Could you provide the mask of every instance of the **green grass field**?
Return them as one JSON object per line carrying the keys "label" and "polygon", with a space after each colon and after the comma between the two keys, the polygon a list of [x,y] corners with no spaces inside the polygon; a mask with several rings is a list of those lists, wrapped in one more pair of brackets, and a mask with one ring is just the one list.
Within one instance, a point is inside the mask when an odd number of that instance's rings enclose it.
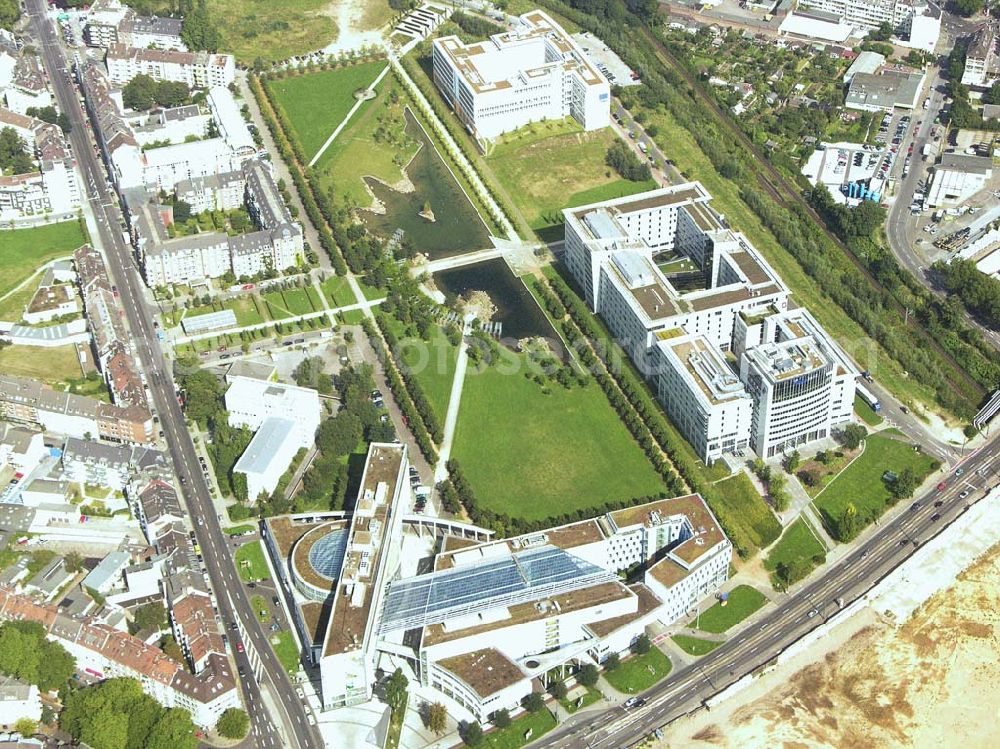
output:
{"label": "green grass field", "polygon": [[78,221],[73,220],[26,229],[8,230],[0,230],[0,296],[4,295],[28,278],[43,264],[56,258],[71,255],[73,251],[85,243],[86,239]]}
{"label": "green grass field", "polygon": [[340,307],[358,303],[350,287],[346,277],[334,275],[324,281],[321,285],[324,296],[329,306],[334,307]]}
{"label": "green grass field", "polygon": [[904,374],[899,364],[885,353],[841,308],[826,297],[813,279],[809,277],[791,254],[783,248],[739,196],[739,185],[721,176],[687,130],[682,127],[666,112],[657,110],[649,113],[648,124],[654,124],[660,131],[655,140],[686,178],[701,181],[712,196],[715,209],[724,214],[731,225],[746,234],[791,289],[798,303],[808,308],[827,331],[863,368],[878,372],[881,383],[899,397],[913,404],[917,401],[927,404],[934,404],[934,393]]}
{"label": "green grass field", "polygon": [[890,470],[898,475],[906,468],[912,468],[921,480],[931,473],[938,465],[934,459],[920,452],[915,451],[910,443],[894,438],[887,434],[872,434],[866,439],[864,452],[832,481],[816,498],[815,503],[827,523],[839,518],[848,504],[853,503],[864,524],[881,515],[889,505],[892,497],[882,478],[883,473]]}
{"label": "green grass field", "polygon": [[261,541],[254,541],[240,547],[235,554],[235,559],[241,578],[246,582],[252,582],[269,578],[269,571],[263,553]]}
{"label": "green grass field", "polygon": [[[569,390],[553,383],[549,395],[522,374],[527,367],[524,357],[507,354],[507,360],[480,373],[469,372],[466,377],[452,454],[459,460],[481,504],[491,510],[529,519],[538,519],[602,505],[607,501],[656,494],[663,489],[662,482],[611,407],[596,382]],[[508,363],[518,368],[512,374],[500,370]]]}
{"label": "green grass field", "polygon": [[[820,562],[813,562],[814,558],[825,558],[826,549],[803,519],[799,518],[786,528],[778,542],[772,547],[763,563],[765,568],[773,573],[781,563],[795,572],[789,583],[805,578]],[[772,583],[777,588],[780,581],[772,575]]]}
{"label": "green grass field", "polygon": [[745,619],[762,607],[768,601],[765,596],[754,588],[747,585],[740,585],[731,590],[726,607],[719,601],[688,624],[709,633],[719,634],[724,632]]}
{"label": "green grass field", "polygon": [[9,295],[0,300],[0,321],[13,322],[21,322],[24,312],[37,290],[41,279],[41,275],[37,275],[17,291],[11,291]]}
{"label": "green grass field", "polygon": [[283,630],[272,634],[269,639],[277,657],[290,676],[294,676],[298,671],[300,667],[299,651],[291,632]]}
{"label": "green grass field", "polygon": [[503,137],[490,154],[488,162],[531,228],[540,231],[552,231],[562,225],[561,212],[563,208],[655,188],[655,181],[631,182],[621,179],[604,161],[607,150],[618,137],[611,128],[584,133],[578,124],[571,120],[534,123]]}
{"label": "green grass field", "polygon": [[0,373],[31,378],[56,386],[81,379],[84,375],[75,346],[69,345],[50,348],[30,346],[14,345],[0,348]]}
{"label": "green grass field", "polygon": [[233,536],[241,534],[245,532],[254,532],[258,529],[255,525],[249,524],[244,524],[224,529],[225,534]]}
{"label": "green grass field", "polygon": [[857,394],[854,403],[854,411],[857,416],[868,425],[873,427],[881,425],[883,421],[882,417],[877,413]]}
{"label": "green grass field", "polygon": [[777,539],[781,532],[781,525],[767,504],[744,473],[739,473],[715,484],[707,496],[711,508],[725,528],[739,532],[749,542],[759,548],[764,548]]}
{"label": "green grass field", "polygon": [[255,614],[260,622],[265,624],[269,622],[271,618],[269,607],[265,598],[260,595],[253,595],[251,598],[251,605]]}
{"label": "green grass field", "polygon": [[708,654],[724,643],[721,641],[715,641],[679,634],[671,637],[674,643],[684,652],[693,656],[702,656]]}
{"label": "green grass field", "polygon": [[604,677],[613,688],[622,693],[629,694],[635,694],[643,691],[668,675],[672,667],[672,663],[666,655],[654,646],[649,652],[643,655],[634,655],[622,661],[618,667],[612,671],[604,671]]}
{"label": "green grass field", "polygon": [[555,727],[557,723],[556,719],[548,709],[543,709],[536,713],[527,713],[516,719],[506,729],[498,729],[485,734],[479,746],[488,749],[517,749],[529,742],[524,737],[527,732],[531,731],[531,741],[535,740]]}
{"label": "green grass field", "polygon": [[444,423],[453,383],[458,352],[458,347],[451,344],[440,327],[434,327],[429,342],[418,338],[401,338],[397,346],[397,353],[410,368],[423,390],[440,421]]}
{"label": "green grass field", "polygon": [[375,61],[340,68],[295,76],[280,80],[273,80],[266,83],[273,100],[284,110],[301,145],[306,158],[312,159],[328,138],[340,124],[356,102],[354,92],[368,87],[386,65],[386,61]]}

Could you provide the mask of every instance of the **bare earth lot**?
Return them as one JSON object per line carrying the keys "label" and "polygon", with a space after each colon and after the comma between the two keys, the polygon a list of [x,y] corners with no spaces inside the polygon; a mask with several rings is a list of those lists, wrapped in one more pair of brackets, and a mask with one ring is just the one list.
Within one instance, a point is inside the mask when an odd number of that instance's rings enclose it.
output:
{"label": "bare earth lot", "polygon": [[787,666],[795,671],[787,678],[779,670],[711,712],[702,712],[671,727],[658,747],[717,747],[733,749],[831,747],[867,747],[872,749],[979,748],[1000,746],[1000,727],[996,685],[1000,683],[1000,611],[996,591],[1000,585],[1000,545],[960,575],[954,584],[931,597],[908,621],[896,630],[867,609],[801,657],[813,661],[799,668],[794,660]]}

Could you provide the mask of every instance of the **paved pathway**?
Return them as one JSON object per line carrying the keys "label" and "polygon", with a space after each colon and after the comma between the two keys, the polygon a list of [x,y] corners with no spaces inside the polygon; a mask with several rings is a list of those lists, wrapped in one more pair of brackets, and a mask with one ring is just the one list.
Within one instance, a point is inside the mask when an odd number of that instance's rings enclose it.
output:
{"label": "paved pathway", "polygon": [[[359,98],[344,118],[309,162],[308,166],[311,167],[319,160],[324,152],[332,143],[349,121],[354,114],[367,99],[363,98]],[[379,74],[369,87],[369,89],[374,89],[381,81],[391,68],[387,65]]]}
{"label": "paved pathway", "polygon": [[435,484],[447,478],[447,471],[446,464],[449,459],[457,421],[468,361],[468,345],[466,337],[471,331],[470,324],[471,318],[467,318],[463,325],[463,338],[460,344],[456,362],[455,373],[452,385],[442,441],[438,451],[438,461],[434,471],[434,480]]}

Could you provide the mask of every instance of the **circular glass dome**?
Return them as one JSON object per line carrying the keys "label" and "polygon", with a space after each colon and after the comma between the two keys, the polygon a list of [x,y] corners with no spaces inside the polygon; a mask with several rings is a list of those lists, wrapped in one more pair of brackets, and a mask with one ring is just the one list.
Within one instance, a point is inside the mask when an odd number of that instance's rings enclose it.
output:
{"label": "circular glass dome", "polygon": [[338,529],[332,531],[315,542],[309,550],[308,555],[309,564],[318,575],[332,582],[337,580],[344,560],[348,538],[348,529]]}

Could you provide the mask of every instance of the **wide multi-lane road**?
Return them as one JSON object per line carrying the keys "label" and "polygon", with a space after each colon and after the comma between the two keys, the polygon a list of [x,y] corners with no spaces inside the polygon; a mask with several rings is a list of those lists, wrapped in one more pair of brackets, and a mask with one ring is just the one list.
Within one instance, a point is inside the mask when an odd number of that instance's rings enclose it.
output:
{"label": "wide multi-lane road", "polygon": [[[86,198],[97,224],[101,244],[126,315],[136,355],[145,371],[168,451],[181,484],[182,492],[217,601],[218,610],[233,644],[243,644],[245,652],[233,651],[251,723],[251,742],[266,749],[288,746],[305,749],[324,745],[316,729],[309,725],[307,714],[255,614],[240,579],[219,522],[178,402],[173,379],[156,337],[151,311],[146,302],[143,286],[129,246],[122,240],[121,216],[114,193],[107,187],[105,170],[97,157],[67,60],[50,21],[45,16],[45,0],[28,0],[28,16],[61,111],[68,115],[72,127],[70,139],[83,182]],[[284,729],[279,735],[263,700],[261,685],[267,688]],[[229,629],[234,621],[239,629]]]}
{"label": "wide multi-lane road", "polygon": [[592,749],[617,749],[628,746],[669,722],[700,707],[705,699],[771,661],[775,656],[837,612],[841,603],[845,606],[860,597],[914,552],[914,540],[922,544],[939,532],[982,495],[982,490],[995,485],[1000,474],[1000,434],[961,463],[961,476],[950,473],[943,490],[932,489],[915,501],[916,509],[907,509],[890,521],[884,521],[874,534],[813,582],[782,598],[771,612],[692,665],[677,672],[643,694],[647,704],[630,712],[619,706],[571,720],[532,746],[556,749],[573,749],[586,746]]}

